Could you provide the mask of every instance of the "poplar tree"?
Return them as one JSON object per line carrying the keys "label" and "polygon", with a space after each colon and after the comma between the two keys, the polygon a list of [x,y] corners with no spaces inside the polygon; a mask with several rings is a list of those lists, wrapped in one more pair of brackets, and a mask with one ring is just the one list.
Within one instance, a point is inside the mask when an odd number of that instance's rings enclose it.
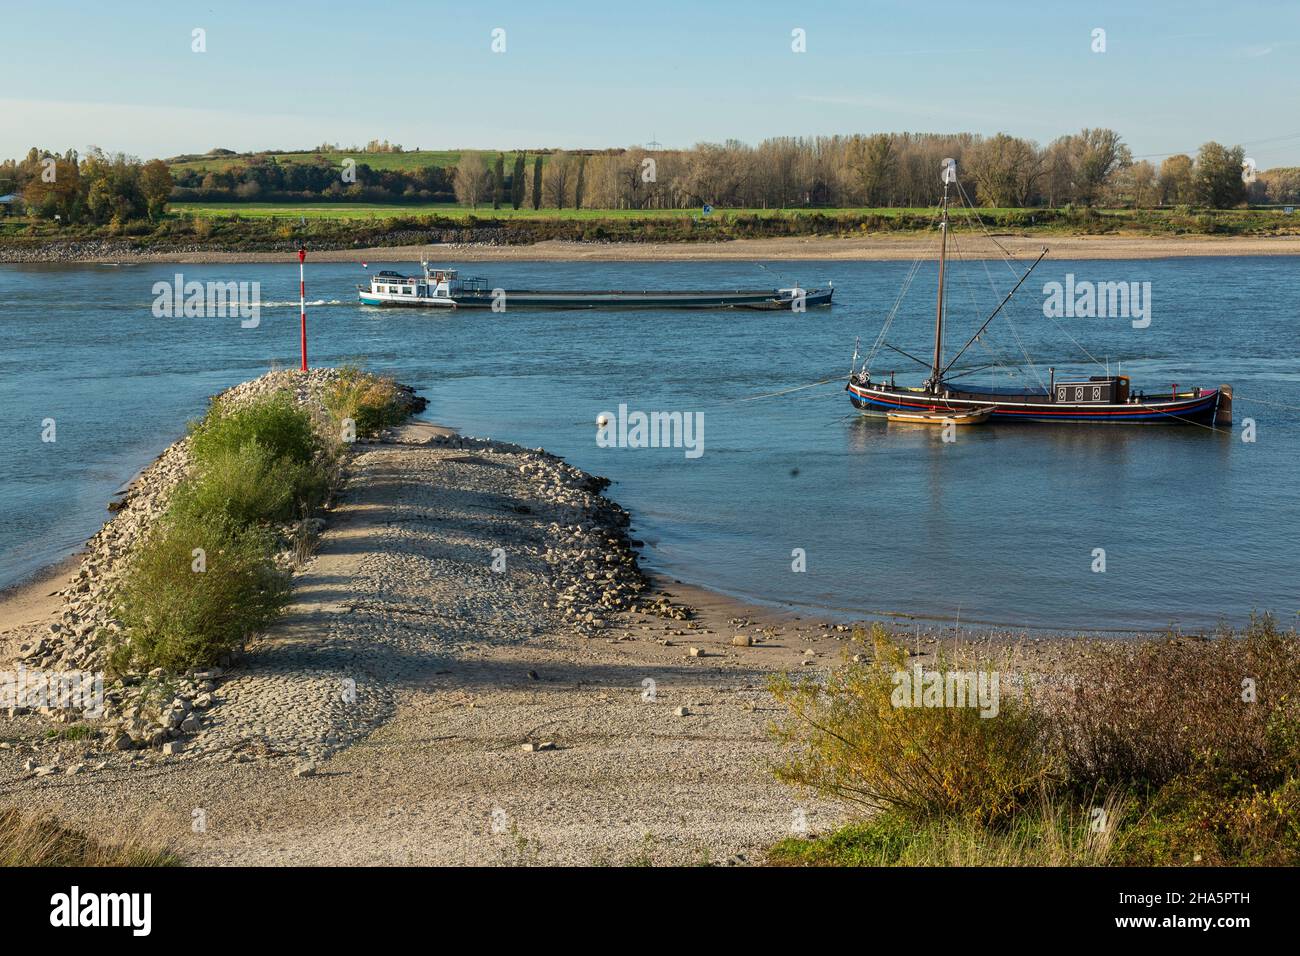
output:
{"label": "poplar tree", "polygon": [[525,192],[526,156],[523,151],[518,151],[515,158],[511,182],[511,201],[514,209],[518,210],[523,203]]}

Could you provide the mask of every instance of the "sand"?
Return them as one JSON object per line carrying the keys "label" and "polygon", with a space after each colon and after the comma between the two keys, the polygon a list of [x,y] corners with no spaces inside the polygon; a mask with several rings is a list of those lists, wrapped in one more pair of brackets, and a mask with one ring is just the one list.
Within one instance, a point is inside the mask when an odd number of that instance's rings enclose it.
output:
{"label": "sand", "polygon": [[[610,243],[555,241],[509,246],[458,244],[309,251],[309,262],[417,262],[425,255],[439,262],[464,263],[502,261],[675,261],[800,260],[869,261],[904,260],[935,255],[934,237],[883,235],[849,238],[801,237],[733,240],[719,243]],[[998,242],[1021,259],[1031,260],[1046,246],[1054,259],[1142,259],[1229,256],[1300,255],[1300,236],[1256,237],[998,236]],[[142,261],[189,263],[271,263],[297,260],[293,252],[204,252],[164,253],[123,258],[90,256],[76,261],[99,262]],[[974,248],[962,251],[968,258],[1001,255],[983,239]]]}

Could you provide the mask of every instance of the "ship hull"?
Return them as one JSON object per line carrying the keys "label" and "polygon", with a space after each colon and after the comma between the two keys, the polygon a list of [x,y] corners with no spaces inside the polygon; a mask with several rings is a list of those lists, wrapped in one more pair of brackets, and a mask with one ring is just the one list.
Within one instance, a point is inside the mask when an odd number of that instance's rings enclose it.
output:
{"label": "ship hull", "polygon": [[965,411],[990,410],[989,421],[1001,423],[1186,424],[1214,425],[1221,405],[1221,389],[1202,389],[1165,399],[1145,398],[1141,402],[1109,403],[1053,402],[1046,393],[1007,393],[1003,394],[951,391],[944,397],[922,391],[850,383],[846,388],[853,406],[868,415],[885,415],[890,412],[939,413],[946,411]]}
{"label": "ship hull", "polygon": [[510,310],[515,308],[568,310],[581,309],[701,309],[734,308],[787,311],[831,305],[833,290],[810,290],[802,297],[775,294],[772,290],[754,291],[691,291],[597,292],[575,291],[505,290],[500,294],[487,293],[445,297],[376,295],[365,291],[358,292],[362,305],[385,307],[458,308]]}

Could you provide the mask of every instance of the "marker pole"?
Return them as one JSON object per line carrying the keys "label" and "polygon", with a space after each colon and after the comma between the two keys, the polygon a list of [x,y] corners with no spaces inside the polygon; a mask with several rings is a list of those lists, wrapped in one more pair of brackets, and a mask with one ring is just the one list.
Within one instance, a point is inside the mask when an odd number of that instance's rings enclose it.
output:
{"label": "marker pole", "polygon": [[300,327],[301,349],[301,371],[306,372],[308,368],[307,361],[307,339],[305,305],[305,285],[304,264],[306,253],[306,248],[300,247],[298,253],[300,268]]}

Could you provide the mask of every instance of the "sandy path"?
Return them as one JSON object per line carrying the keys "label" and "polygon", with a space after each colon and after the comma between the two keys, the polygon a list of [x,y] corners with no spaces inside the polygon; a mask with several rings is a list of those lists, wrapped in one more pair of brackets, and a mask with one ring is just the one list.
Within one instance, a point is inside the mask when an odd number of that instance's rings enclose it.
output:
{"label": "sandy path", "polygon": [[[9,720],[4,735],[15,749],[0,750],[0,802],[42,807],[98,833],[135,823],[178,843],[193,862],[267,864],[711,862],[755,859],[764,847],[790,833],[801,809],[814,832],[839,820],[836,809],[805,800],[773,779],[768,767],[780,754],[765,729],[777,712],[765,689],[768,674],[780,669],[815,670],[836,659],[844,636],[808,623],[775,623],[758,647],[732,647],[727,602],[719,602],[690,624],[634,613],[621,615],[602,638],[577,637],[553,609],[542,554],[558,506],[506,450],[462,450],[426,443],[431,432],[415,425],[397,443],[368,446],[354,459],[354,477],[310,567],[299,577],[294,609],[219,687],[209,725],[181,758],[100,753],[81,740],[59,744],[62,763],[109,761],[101,771],[33,778],[20,770],[21,751],[48,726],[33,716]],[[508,551],[508,573],[489,570],[494,546]],[[356,680],[356,704],[342,702],[344,680]],[[315,759],[315,775],[295,776],[304,755]],[[554,749],[526,752],[521,743],[553,743]],[[708,656],[688,657],[688,646],[701,647]]]}

